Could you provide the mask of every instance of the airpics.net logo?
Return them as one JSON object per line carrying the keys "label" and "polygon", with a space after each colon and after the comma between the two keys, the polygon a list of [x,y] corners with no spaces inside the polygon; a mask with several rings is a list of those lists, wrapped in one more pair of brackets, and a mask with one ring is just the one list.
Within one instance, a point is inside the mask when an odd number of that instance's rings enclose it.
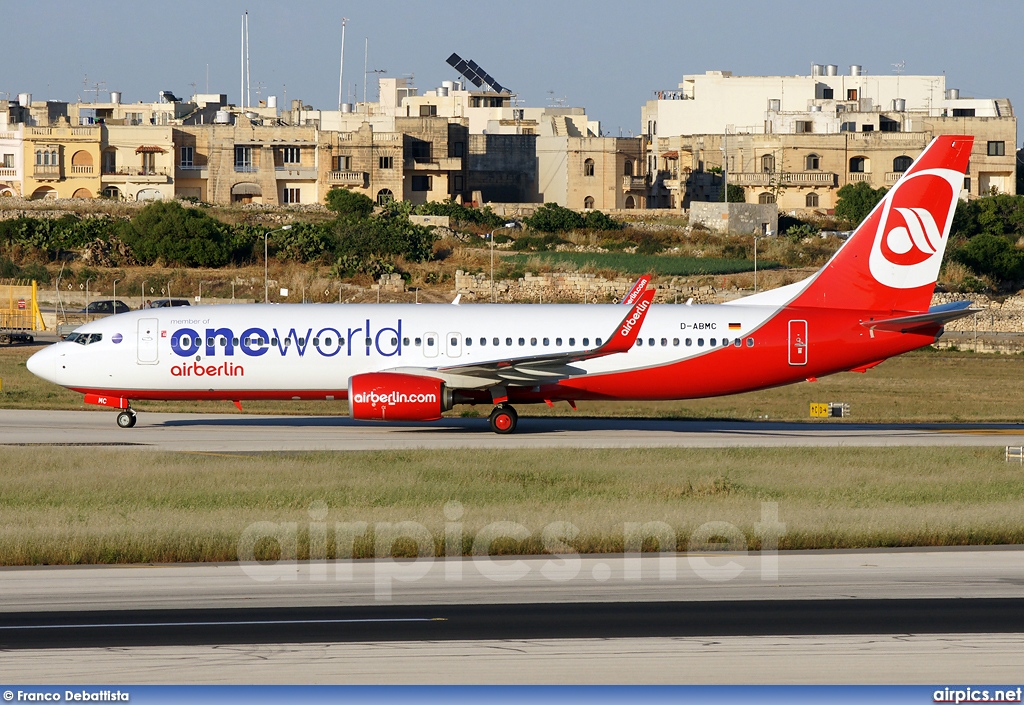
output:
{"label": "airpics.net logo", "polygon": [[937,277],[963,175],[956,171],[945,169],[929,169],[904,177],[885,200],[869,258],[869,269],[875,280],[886,286],[899,289],[908,289],[933,284]]}
{"label": "airpics.net logo", "polygon": [[382,405],[438,403],[437,395],[433,393],[410,394],[394,391],[382,394],[374,391],[375,392],[363,392],[353,395],[353,402],[360,404]]}

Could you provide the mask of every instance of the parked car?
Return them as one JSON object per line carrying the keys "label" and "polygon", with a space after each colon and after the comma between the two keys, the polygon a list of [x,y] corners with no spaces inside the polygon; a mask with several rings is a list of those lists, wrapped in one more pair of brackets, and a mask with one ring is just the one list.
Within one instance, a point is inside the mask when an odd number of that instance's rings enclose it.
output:
{"label": "parked car", "polygon": [[151,308],[173,307],[182,306],[187,306],[191,305],[188,299],[178,298],[170,298],[168,299],[157,299],[152,301],[150,305]]}
{"label": "parked car", "polygon": [[130,311],[130,307],[121,300],[99,300],[88,303],[87,307],[80,310],[79,314],[104,315],[122,313]]}

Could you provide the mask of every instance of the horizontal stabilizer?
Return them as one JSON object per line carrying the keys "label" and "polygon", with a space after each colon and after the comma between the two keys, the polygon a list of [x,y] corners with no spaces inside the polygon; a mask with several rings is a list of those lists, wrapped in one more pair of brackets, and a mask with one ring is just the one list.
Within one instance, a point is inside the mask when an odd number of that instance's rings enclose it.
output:
{"label": "horizontal stabilizer", "polygon": [[940,327],[951,321],[974,314],[981,309],[973,309],[971,301],[960,301],[933,307],[924,313],[890,319],[867,321],[862,322],[861,325],[875,331],[875,330],[904,333],[916,330]]}

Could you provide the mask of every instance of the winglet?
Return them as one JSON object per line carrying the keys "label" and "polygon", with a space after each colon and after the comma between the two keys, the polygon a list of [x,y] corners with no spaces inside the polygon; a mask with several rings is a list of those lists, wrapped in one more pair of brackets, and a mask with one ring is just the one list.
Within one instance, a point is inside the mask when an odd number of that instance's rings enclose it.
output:
{"label": "winglet", "polygon": [[646,315],[652,305],[656,290],[652,289],[643,291],[638,300],[623,319],[610,339],[595,352],[604,355],[625,352],[632,348],[639,334]]}
{"label": "winglet", "polygon": [[646,289],[651,279],[651,275],[647,274],[643,274],[636,282],[620,303],[627,305],[633,305],[643,293]]}

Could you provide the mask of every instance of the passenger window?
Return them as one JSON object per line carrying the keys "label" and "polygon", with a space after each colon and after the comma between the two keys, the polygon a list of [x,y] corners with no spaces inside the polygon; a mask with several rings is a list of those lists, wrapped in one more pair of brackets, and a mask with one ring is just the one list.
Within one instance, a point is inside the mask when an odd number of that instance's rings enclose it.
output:
{"label": "passenger window", "polygon": [[214,346],[215,342],[214,338],[213,337],[209,337],[208,339],[207,337],[207,346],[212,347]]}
{"label": "passenger window", "polygon": [[536,346],[537,344],[537,338],[531,338],[530,342],[531,346]]}
{"label": "passenger window", "polygon": [[499,346],[500,344],[500,339],[496,337],[492,339],[492,344],[495,346]]}
{"label": "passenger window", "polygon": [[747,338],[746,343],[747,347],[753,347],[754,345],[754,339],[752,338]]}
{"label": "passenger window", "polygon": [[586,338],[586,337],[582,339],[582,345],[585,347],[589,346],[589,338]]}
{"label": "passenger window", "polygon": [[512,346],[513,343],[512,338],[508,337],[510,338],[506,338],[505,341],[506,346]]}
{"label": "passenger window", "polygon": [[655,344],[655,340],[654,338],[650,338],[648,341],[648,343],[650,346],[654,346]]}
{"label": "passenger window", "polygon": [[300,337],[299,339],[298,337],[298,345],[302,346],[305,345],[305,339],[304,337]]}
{"label": "passenger window", "polygon": [[471,346],[472,344],[472,338],[468,336],[465,339],[465,345],[467,346]]}
{"label": "passenger window", "polygon": [[602,343],[602,339],[601,338],[597,338],[595,342],[596,344],[596,346],[600,347]]}
{"label": "passenger window", "polygon": [[482,346],[486,346],[487,344],[487,339],[483,337],[481,337],[479,341],[479,344]]}
{"label": "passenger window", "polygon": [[236,336],[235,338],[232,338],[232,345],[234,346],[238,346],[239,342],[239,340]]}
{"label": "passenger window", "polygon": [[678,346],[680,345],[680,341],[678,338],[674,338],[673,341],[673,346],[679,347]]}
{"label": "passenger window", "polygon": [[339,347],[344,346],[346,342],[344,338],[339,338]]}
{"label": "passenger window", "polygon": [[709,340],[709,344],[712,348],[713,347],[717,346],[717,340],[716,338],[712,338]]}
{"label": "passenger window", "polygon": [[686,338],[685,340],[685,344],[687,347],[692,346],[692,339],[690,338]]}
{"label": "passenger window", "polygon": [[271,345],[276,346],[278,346],[279,341],[278,340],[276,337],[271,339]]}
{"label": "passenger window", "polygon": [[458,339],[454,337],[450,339],[450,344],[453,348],[454,347],[458,345]]}
{"label": "passenger window", "polygon": [[391,340],[391,345],[393,346],[397,346],[398,344],[398,338],[396,337],[392,337]]}
{"label": "passenger window", "polygon": [[635,342],[635,346],[639,347],[642,346],[643,346],[643,341],[642,339],[638,337]]}
{"label": "passenger window", "polygon": [[312,345],[313,343],[314,347],[318,347],[320,345],[320,341],[319,338],[314,337],[312,340]]}
{"label": "passenger window", "polygon": [[734,346],[737,347],[741,347],[742,343],[742,342],[740,338],[738,338],[734,340]]}
{"label": "passenger window", "polygon": [[569,346],[575,346],[575,338],[569,338]]}
{"label": "passenger window", "polygon": [[525,344],[525,339],[523,338],[519,338],[518,341],[519,346],[524,346]]}
{"label": "passenger window", "polygon": [[434,346],[435,342],[434,343],[434,338],[427,338],[427,346],[430,347]]}
{"label": "passenger window", "polygon": [[661,346],[667,346],[668,342],[666,338],[662,338],[661,341]]}
{"label": "passenger window", "polygon": [[372,338],[368,337],[364,339],[365,345],[368,348],[372,346]]}
{"label": "passenger window", "polygon": [[704,345],[704,339],[702,338],[698,338],[697,341],[697,346],[699,347],[703,347]]}
{"label": "passenger window", "polygon": [[543,338],[543,342],[542,340],[544,346],[548,346],[550,343],[549,338]]}
{"label": "passenger window", "polygon": [[[403,343],[401,343],[405,346],[409,346],[410,344],[410,340],[407,336],[403,338]],[[328,346],[330,343],[328,338],[328,340]]]}
{"label": "passenger window", "polygon": [[556,346],[562,346],[562,339],[560,338],[556,338],[555,342]]}
{"label": "passenger window", "polygon": [[292,344],[292,340],[290,338],[286,338],[285,340],[284,338],[284,344],[286,347],[291,345]]}
{"label": "passenger window", "polygon": [[416,336],[414,344],[417,346],[423,345],[422,344],[422,338]]}

